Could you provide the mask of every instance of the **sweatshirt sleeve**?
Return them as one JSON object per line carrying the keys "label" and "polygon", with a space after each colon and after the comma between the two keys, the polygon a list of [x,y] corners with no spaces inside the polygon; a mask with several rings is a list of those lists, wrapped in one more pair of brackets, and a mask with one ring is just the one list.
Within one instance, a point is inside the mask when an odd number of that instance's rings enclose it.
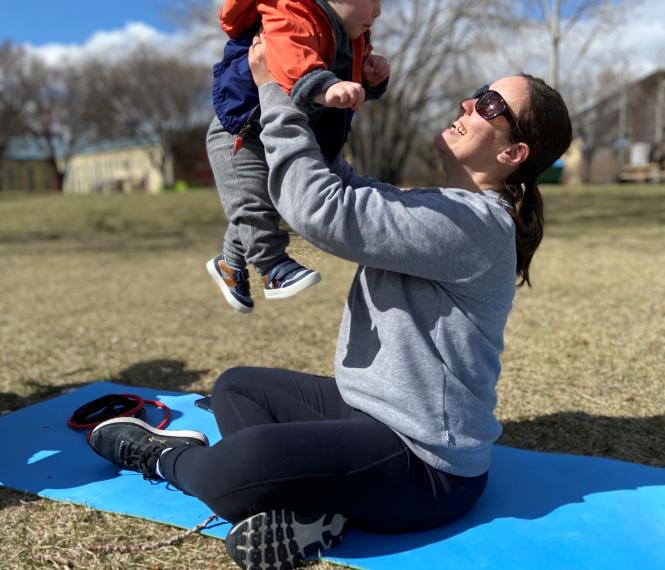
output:
{"label": "sweatshirt sleeve", "polygon": [[486,199],[462,190],[449,193],[437,187],[404,191],[394,186],[358,176],[341,158],[334,163],[335,172],[326,164],[307,122],[307,116],[296,108],[274,82],[260,86],[262,139],[269,168],[268,188],[273,203],[286,222],[298,233],[319,248],[342,258],[367,266],[445,282],[459,282],[479,276],[490,268],[494,259],[507,245],[510,232],[496,217]]}

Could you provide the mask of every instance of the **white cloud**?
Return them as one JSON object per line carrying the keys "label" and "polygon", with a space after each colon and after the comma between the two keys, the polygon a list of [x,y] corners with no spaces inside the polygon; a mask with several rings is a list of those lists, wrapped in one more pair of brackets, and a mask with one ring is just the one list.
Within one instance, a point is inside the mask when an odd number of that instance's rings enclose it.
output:
{"label": "white cloud", "polygon": [[[120,57],[140,44],[149,44],[167,53],[183,55],[211,65],[221,57],[225,36],[220,29],[207,26],[171,33],[163,33],[141,22],[133,22],[121,29],[96,32],[85,44],[49,44],[41,46],[25,46],[33,53],[54,66],[66,59],[75,62],[94,57],[109,59]],[[630,9],[621,25],[596,38],[587,57],[589,65],[601,66],[616,61],[629,62],[632,73],[637,77],[665,67],[665,13],[663,9],[663,0],[641,0],[637,7]],[[488,79],[515,71],[517,65],[529,72],[543,76],[547,74],[547,42],[541,31],[532,38],[523,37],[518,40],[509,36],[502,42],[501,51],[507,54],[512,61],[494,56],[477,62]],[[568,53],[562,53],[562,78],[573,63]],[[580,25],[579,38],[585,37],[585,30]]]}
{"label": "white cloud", "polygon": [[626,19],[622,24],[598,42],[602,47],[595,46],[596,50],[601,49],[627,57],[641,75],[660,69],[665,68],[665,14],[663,0],[644,0],[637,7],[630,10]]}
{"label": "white cloud", "polygon": [[138,46],[147,45],[154,47],[167,54],[187,56],[201,62],[212,64],[221,57],[224,39],[223,31],[217,32],[201,26],[185,31],[170,33],[164,33],[142,22],[130,22],[123,28],[114,30],[98,31],[83,44],[69,44],[53,43],[40,46],[25,45],[27,50],[50,65],[56,66],[66,61],[74,63],[97,58],[105,60],[119,59]]}

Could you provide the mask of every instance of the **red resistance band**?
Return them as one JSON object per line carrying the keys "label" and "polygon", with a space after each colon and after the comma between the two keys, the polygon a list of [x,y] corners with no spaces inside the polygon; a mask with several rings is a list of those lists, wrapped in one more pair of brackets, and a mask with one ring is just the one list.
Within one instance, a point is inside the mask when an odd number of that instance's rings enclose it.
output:
{"label": "red resistance band", "polygon": [[171,415],[170,409],[160,401],[146,400],[134,394],[109,394],[87,403],[77,409],[67,421],[69,427],[76,430],[91,430],[104,421],[115,418],[134,416],[145,419],[145,406],[149,405],[160,408],[164,414],[162,421],[157,425],[157,429],[162,429],[168,425]]}

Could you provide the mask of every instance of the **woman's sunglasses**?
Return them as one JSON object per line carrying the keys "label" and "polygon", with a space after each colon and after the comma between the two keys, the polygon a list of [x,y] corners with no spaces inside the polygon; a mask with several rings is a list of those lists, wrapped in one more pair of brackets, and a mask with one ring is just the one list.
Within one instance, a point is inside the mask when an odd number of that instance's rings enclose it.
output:
{"label": "woman's sunglasses", "polygon": [[523,135],[520,129],[515,116],[502,96],[497,92],[489,89],[489,85],[484,85],[473,94],[468,100],[477,99],[475,106],[476,112],[483,118],[488,121],[501,115],[505,116],[511,127],[511,133],[516,141],[523,139]]}

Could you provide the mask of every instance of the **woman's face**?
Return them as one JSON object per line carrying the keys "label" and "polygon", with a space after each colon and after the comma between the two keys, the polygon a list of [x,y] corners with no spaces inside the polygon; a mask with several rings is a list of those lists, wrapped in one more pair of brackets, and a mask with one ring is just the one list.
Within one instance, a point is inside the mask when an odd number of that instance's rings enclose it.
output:
{"label": "woman's face", "polygon": [[[459,165],[472,172],[488,172],[500,166],[498,157],[505,148],[510,146],[510,124],[505,116],[500,115],[490,120],[482,118],[475,109],[476,98],[461,102],[461,114],[457,120],[437,137],[436,146],[441,153],[444,164],[447,170]],[[490,85],[490,89],[498,92],[505,100],[516,118],[524,106],[528,104],[528,81],[520,76],[504,77]]]}

